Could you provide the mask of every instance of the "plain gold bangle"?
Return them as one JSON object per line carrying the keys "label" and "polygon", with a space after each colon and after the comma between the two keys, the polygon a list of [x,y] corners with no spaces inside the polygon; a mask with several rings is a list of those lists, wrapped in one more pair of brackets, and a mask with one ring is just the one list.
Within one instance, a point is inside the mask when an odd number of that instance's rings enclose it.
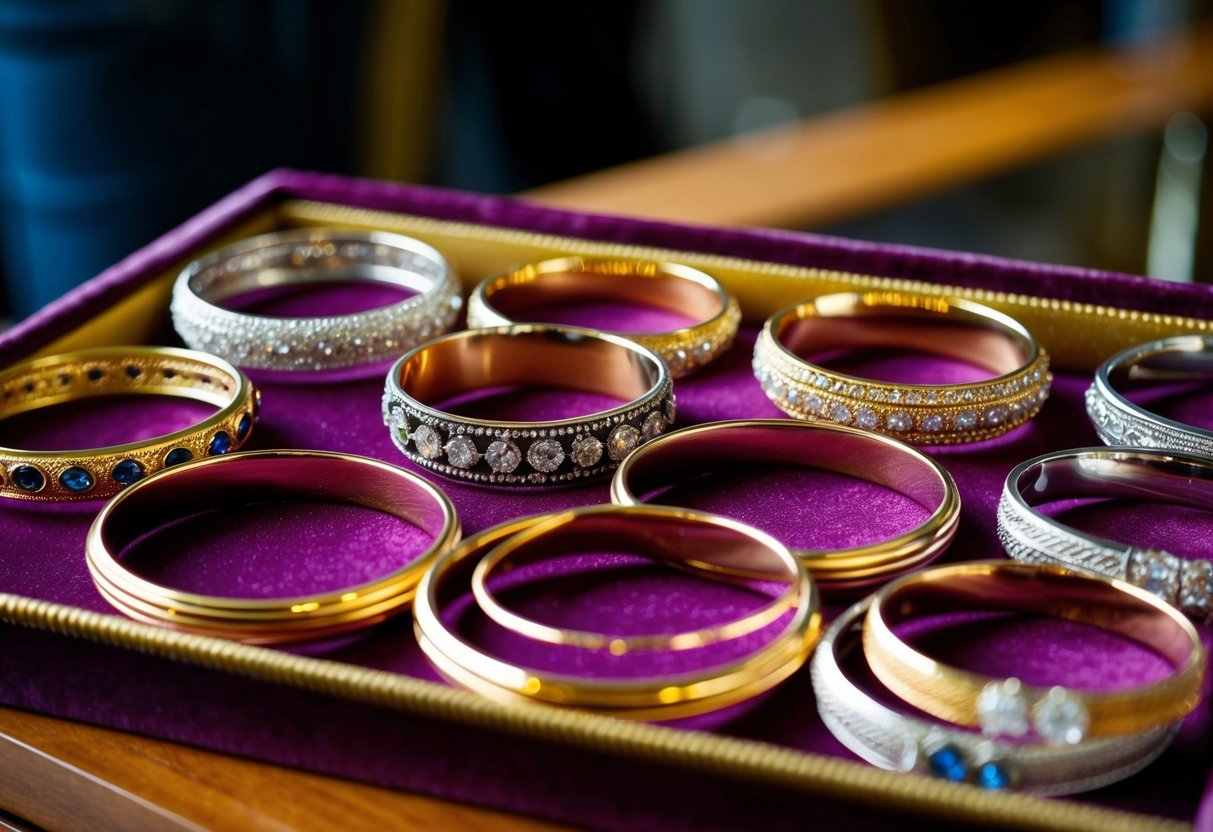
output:
{"label": "plain gold bangle", "polygon": [[666,332],[636,333],[606,330],[611,334],[632,339],[656,353],[668,364],[672,377],[679,378],[715,360],[731,346],[741,319],[738,303],[717,280],[697,269],[673,263],[625,259],[593,259],[573,256],[531,264],[482,281],[468,298],[468,327],[500,326],[528,320],[527,312],[539,307],[582,301],[627,302],[689,315],[697,320],[693,325]]}
{"label": "plain gold bangle", "polygon": [[835,472],[877,484],[907,496],[931,513],[922,524],[900,535],[872,544],[841,550],[792,550],[805,564],[825,594],[848,592],[880,583],[937,559],[951,544],[960,520],[960,498],[954,480],[942,466],[916,449],[887,437],[848,427],[811,424],[784,419],[724,421],[695,426],[667,434],[638,449],[619,466],[611,485],[612,500],[619,505],[642,505],[647,495],[680,479],[691,478],[741,464],[795,465]]}
{"label": "plain gold bangle", "polygon": [[[639,510],[632,512],[559,513],[532,526],[499,543],[481,558],[471,576],[471,589],[481,611],[500,626],[534,641],[609,651],[616,656],[638,650],[678,650],[691,649],[753,633],[774,622],[797,602],[803,569],[786,547],[765,533],[725,518],[695,519],[690,514]],[[587,550],[598,551],[619,550],[667,562],[683,562],[700,574],[730,576],[742,571],[753,580],[774,581],[787,585],[776,597],[749,613],[726,623],[677,633],[622,635],[549,626],[519,614],[501,604],[488,582],[491,574],[534,562]]]}
{"label": "plain gold bangle", "polygon": [[190,427],[137,442],[81,450],[37,451],[0,447],[0,497],[34,501],[76,501],[108,498],[155,471],[195,459],[223,454],[240,447],[250,438],[257,416],[261,397],[245,375],[230,363],[205,353],[173,348],[128,346],[85,350],[40,358],[14,365],[0,373],[0,419],[62,403],[109,396],[158,395],[197,400],[219,408],[216,413]]}
{"label": "plain gold bangle", "polygon": [[[880,682],[910,705],[936,717],[963,726],[978,727],[991,736],[1019,737],[1033,732],[1045,742],[1072,744],[1090,738],[1131,734],[1176,722],[1198,704],[1206,657],[1199,635],[1185,615],[1146,591],[1123,582],[1085,576],[1062,569],[1000,560],[935,567],[904,577],[886,586],[876,595],[865,620],[863,644],[868,663]],[[1060,686],[1044,688],[1023,684],[1017,679],[997,679],[945,665],[911,647],[896,635],[896,627],[912,619],[972,610],[1024,612],[1088,623],[1134,640],[1155,650],[1174,667],[1174,673],[1159,681],[1111,692],[1073,691]]]}
{"label": "plain gold bangle", "polygon": [[[770,400],[787,413],[799,419],[836,423],[884,433],[913,444],[939,445],[974,442],[998,436],[1033,418],[1048,397],[1051,381],[1047,354],[1027,329],[1010,317],[977,302],[896,291],[825,294],[778,311],[766,323],[755,345],[754,372]],[[980,366],[996,375],[988,380],[966,383],[931,384],[882,382],[836,372],[803,358],[839,349],[907,350],[950,357]]]}
{"label": "plain gold bangle", "polygon": [[[543,515],[509,521],[465,540],[458,548],[438,558],[422,579],[413,608],[417,640],[435,668],[450,681],[501,703],[542,703],[580,708],[637,720],[667,720],[707,713],[746,700],[773,687],[803,665],[821,632],[820,604],[815,585],[805,571],[799,579],[800,591],[795,609],[777,636],[747,657],[691,673],[624,680],[591,679],[549,672],[505,662],[453,632],[440,617],[440,592],[454,573],[464,576],[480,557],[508,538],[555,515]],[[678,509],[646,507],[645,511],[659,511],[693,518],[692,523],[711,516]],[[572,514],[636,511],[614,506],[599,506],[570,510]]]}
{"label": "plain gold bangle", "polygon": [[[282,450],[234,454],[169,469],[133,485],[104,507],[89,530],[85,551],[88,567],[100,593],[114,606],[132,618],[176,629],[260,644],[322,639],[375,624],[400,611],[412,598],[424,570],[435,557],[457,544],[461,532],[453,506],[441,491],[417,475],[378,460],[338,453]],[[180,515],[183,505],[193,512],[270,498],[316,500],[365,506],[402,519],[433,536],[432,544],[397,570],[363,584],[301,597],[254,599],[202,595],[161,586],[129,571],[116,556],[145,532]]]}

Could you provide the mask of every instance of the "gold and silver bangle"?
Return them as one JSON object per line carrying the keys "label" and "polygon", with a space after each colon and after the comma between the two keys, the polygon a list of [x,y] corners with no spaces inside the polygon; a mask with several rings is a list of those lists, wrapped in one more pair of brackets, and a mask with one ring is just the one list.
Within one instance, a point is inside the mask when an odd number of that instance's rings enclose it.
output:
{"label": "gold and silver bangle", "polygon": [[[280,450],[234,454],[164,471],[132,486],[103,508],[86,537],[87,565],[100,594],[119,611],[135,619],[183,631],[232,639],[256,645],[320,640],[368,627],[400,612],[411,599],[429,563],[458,543],[460,528],[453,506],[441,491],[417,475],[378,460],[337,453]],[[428,547],[391,573],[359,585],[298,597],[259,599],[205,595],[161,586],[128,570],[118,555],[139,537],[180,517],[183,506],[194,512],[259,502],[271,497],[350,504],[372,508],[416,526],[433,538]]]}
{"label": "gold and silver bangle", "polygon": [[[231,245],[189,264],[175,282],[170,310],[176,330],[188,346],[218,355],[238,366],[274,372],[317,372],[383,363],[451,327],[462,304],[458,283],[440,252],[417,240],[396,234],[335,229],[307,229],[266,234]],[[394,304],[355,313],[309,317],[271,317],[224,308],[223,301],[245,293],[277,287],[352,281],[367,281],[403,288],[417,293]]]}
{"label": "gold and silver bangle", "polygon": [[[665,432],[676,416],[673,388],[666,366],[654,353],[630,340],[589,330],[552,325],[525,324],[506,327],[470,330],[438,337],[404,355],[388,372],[381,412],[395,445],[414,463],[443,476],[483,485],[540,486],[572,483],[609,473],[635,448]],[[497,421],[462,416],[439,409],[445,402],[479,391],[522,386],[555,387],[619,399],[625,403],[602,411],[557,420]]]}
{"label": "gold and silver bangle", "polygon": [[1097,369],[1092,385],[1086,392],[1086,409],[1100,439],[1108,445],[1145,447],[1213,457],[1213,431],[1165,418],[1129,401],[1124,394],[1125,389],[1144,384],[1168,384],[1206,382],[1213,378],[1213,336],[1187,335],[1168,338],[1136,346],[1112,356]]}
{"label": "gold and silver bangle", "polygon": [[[1050,745],[1075,744],[1087,739],[1129,735],[1176,723],[1198,704],[1207,654],[1196,629],[1182,613],[1153,595],[1124,582],[1095,578],[1059,568],[999,560],[933,567],[894,581],[875,594],[864,622],[863,650],[876,679],[906,703],[934,717],[959,725],[981,729],[988,737],[1034,737]],[[998,679],[944,664],[903,641],[897,631],[912,620],[977,611],[1027,613],[1087,623],[1137,642],[1159,654],[1173,670],[1163,679],[1112,691],[1071,690],[1061,686],[1043,687],[1027,684],[1016,678]]]}
{"label": "gold and silver bangle", "polygon": [[[966,443],[997,437],[1032,418],[1047,399],[1051,383],[1047,354],[1028,330],[1007,315],[975,302],[895,291],[828,294],[779,310],[766,323],[756,343],[753,364],[755,374],[769,398],[790,416],[811,421],[831,422],[884,433],[909,443],[932,445]],[[996,375],[988,380],[960,383],[886,382],[839,373],[801,357],[854,349],[906,350],[948,357],[978,366]]]}
{"label": "gold and silver bangle", "polygon": [[[648,677],[605,678],[572,675],[513,664],[476,645],[445,623],[442,613],[444,599],[467,589],[470,569],[498,545],[542,522],[585,522],[581,519],[608,515],[613,523],[651,526],[668,531],[671,523],[679,524],[686,534],[677,538],[689,550],[704,536],[733,536],[741,525],[725,519],[668,507],[639,507],[597,506],[509,521],[464,541],[456,550],[439,557],[423,578],[413,609],[416,637],[430,661],[447,680],[496,701],[515,704],[538,702],[606,713],[623,719],[668,720],[708,713],[738,703],[769,690],[801,667],[818,639],[821,626],[820,603],[814,584],[804,569],[798,569],[796,603],[774,636],[741,658],[687,672]],[[688,563],[688,567],[710,578],[730,578],[745,570],[719,570]],[[694,551],[682,553],[693,559]]]}
{"label": "gold and silver bangle", "polygon": [[822,722],[841,743],[870,764],[890,770],[916,773],[953,782],[967,782],[990,790],[1013,790],[1046,795],[1064,795],[1093,790],[1126,778],[1147,766],[1167,748],[1180,727],[1178,722],[1124,736],[1087,741],[1072,745],[1052,745],[1041,742],[1009,742],[922,719],[888,706],[851,678],[846,669],[861,656],[861,629],[871,598],[861,601],[839,616],[824,634],[811,660],[812,684]]}
{"label": "gold and silver bangle", "polygon": [[715,279],[700,270],[679,264],[639,260],[568,257],[527,265],[481,282],[468,299],[468,327],[500,326],[534,319],[528,316],[539,308],[576,303],[628,303],[688,316],[695,322],[669,332],[627,332],[605,327],[614,334],[634,340],[658,354],[666,363],[675,379],[709,364],[731,346],[741,319],[738,303]]}
{"label": "gold and silver bangle", "polygon": [[195,459],[224,454],[241,446],[249,439],[258,415],[260,396],[244,374],[223,359],[190,350],[130,346],[87,350],[40,358],[14,365],[0,373],[0,419],[62,403],[109,396],[156,395],[193,399],[219,408],[213,415],[190,427],[136,442],[78,450],[36,451],[0,446],[0,497],[37,501],[72,501],[108,498],[156,471]]}
{"label": "gold and silver bangle", "polygon": [[1088,498],[1128,498],[1213,510],[1213,458],[1132,448],[1096,447],[1052,452],[1024,462],[1011,471],[1005,483],[998,510],[998,534],[1009,556],[1021,562],[1057,565],[1104,577],[1125,580],[1154,594],[1199,620],[1213,618],[1213,561],[1206,559],[1183,559],[1162,551],[1117,542],[1071,528],[1036,508],[1055,501]]}
{"label": "gold and silver bangle", "polygon": [[930,516],[915,528],[877,543],[839,550],[793,550],[811,572],[824,594],[850,592],[887,581],[909,570],[925,566],[944,553],[955,536],[960,517],[960,499],[954,480],[942,466],[916,449],[888,437],[840,425],[810,424],[782,419],[715,422],[672,432],[642,447],[622,462],[611,484],[612,501],[625,506],[646,503],[650,495],[675,482],[742,465],[793,465],[843,474],[899,492],[923,507]]}

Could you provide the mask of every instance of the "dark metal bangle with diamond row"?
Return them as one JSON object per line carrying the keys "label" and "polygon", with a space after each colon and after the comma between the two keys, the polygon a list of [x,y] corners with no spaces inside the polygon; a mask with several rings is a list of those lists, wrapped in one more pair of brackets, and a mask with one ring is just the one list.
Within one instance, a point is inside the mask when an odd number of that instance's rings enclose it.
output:
{"label": "dark metal bangle with diamond row", "polygon": [[[386,363],[410,348],[450,329],[463,303],[458,284],[443,256],[429,245],[404,235],[336,229],[305,229],[261,235],[220,249],[188,265],[174,284],[171,308],[175,329],[189,347],[216,354],[238,366],[277,373],[315,373]],[[417,293],[387,306],[346,314],[305,317],[271,317],[221,307],[224,300],[255,290],[334,282],[375,282]]]}
{"label": "dark metal bangle with diamond row", "polygon": [[1185,424],[1153,413],[1127,399],[1122,391],[1141,383],[1164,384],[1207,382],[1213,380],[1213,336],[1186,335],[1162,339],[1129,348],[1111,357],[1097,369],[1092,385],[1086,392],[1086,409],[1100,439],[1107,444],[1154,448],[1213,457],[1213,431]]}
{"label": "dark metal bangle with diamond row", "polygon": [[[381,411],[393,442],[412,462],[442,476],[482,485],[517,487],[567,484],[609,474],[637,446],[664,433],[675,419],[675,398],[667,366],[655,353],[625,338],[574,327],[521,323],[513,326],[468,330],[436,338],[402,356],[387,375]],[[483,390],[526,386],[568,389],[617,398],[627,403],[617,407],[576,417],[539,421],[503,421],[466,417],[438,409],[443,403]]]}
{"label": "dark metal bangle with diamond row", "polygon": [[1012,470],[1005,483],[997,514],[998,535],[1011,558],[1026,563],[1057,565],[1092,575],[1123,580],[1143,588],[1198,619],[1213,619],[1213,561],[1206,559],[1183,559],[1167,552],[1125,544],[1073,529],[1036,508],[1045,503],[1082,498],[1117,498],[1161,502],[1213,511],[1213,458],[1125,447],[1096,447],[1059,451],[1030,459]]}
{"label": "dark metal bangle with diamond row", "polygon": [[105,499],[153,472],[198,458],[224,454],[246,444],[258,415],[260,396],[246,376],[226,361],[203,353],[180,349],[131,346],[93,349],[39,358],[13,366],[0,373],[0,419],[62,403],[108,396],[158,395],[192,399],[216,406],[218,412],[190,427],[136,442],[88,449],[48,451],[0,447],[0,497],[43,502]]}

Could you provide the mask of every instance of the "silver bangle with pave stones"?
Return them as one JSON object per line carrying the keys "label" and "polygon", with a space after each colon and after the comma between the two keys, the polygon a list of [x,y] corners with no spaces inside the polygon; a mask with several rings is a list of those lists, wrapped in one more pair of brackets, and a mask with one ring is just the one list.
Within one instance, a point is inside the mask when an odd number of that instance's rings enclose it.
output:
{"label": "silver bangle with pave stones", "polygon": [[1063,795],[1092,790],[1126,778],[1148,765],[1166,749],[1179,728],[1179,722],[1121,737],[1087,741],[1074,745],[1049,745],[1041,742],[1013,743],[918,718],[885,705],[849,677],[845,668],[858,660],[862,622],[871,599],[864,599],[839,616],[827,631],[814,654],[811,665],[812,684],[822,722],[841,743],[870,764],[890,770],[916,773],[953,782],[967,782],[991,790],[1011,789],[1045,795]]}
{"label": "silver bangle with pave stones", "polygon": [[[809,421],[843,424],[883,433],[912,444],[936,445],[975,442],[998,436],[1033,418],[1047,399],[1051,384],[1048,355],[1026,328],[1006,315],[976,302],[900,291],[825,294],[777,311],[766,323],[757,340],[753,360],[754,374],[773,403],[791,416]],[[806,360],[803,356],[871,349],[896,352],[906,350],[943,356],[973,364],[993,374],[989,379],[960,383],[887,382],[849,375]]]}
{"label": "silver bangle with pave stones", "polygon": [[[609,474],[637,446],[664,433],[676,418],[672,383],[665,363],[653,352],[625,338],[584,329],[554,325],[522,324],[511,326],[469,330],[438,337],[404,355],[388,372],[382,404],[383,418],[397,447],[414,463],[443,476],[485,485],[524,486],[567,484]],[[626,403],[601,411],[553,421],[503,421],[466,417],[439,409],[446,402],[484,391],[527,386],[552,387],[616,398]]]}
{"label": "silver bangle with pave stones", "polygon": [[1078,498],[1123,498],[1163,502],[1213,511],[1213,459],[1141,449],[1095,447],[1054,452],[1024,462],[1011,471],[1005,483],[998,511],[998,534],[1009,556],[1022,562],[1059,565],[1093,575],[1124,580],[1148,590],[1197,619],[1213,619],[1213,561],[1206,559],[1183,559],[1167,552],[1121,543],[1078,531],[1037,510],[1037,505]]}
{"label": "silver bangle with pave stones", "polygon": [[[416,345],[450,329],[462,304],[459,286],[443,256],[429,245],[399,234],[332,229],[305,229],[263,235],[233,244],[189,264],[174,284],[171,310],[175,328],[187,345],[222,357],[238,366],[275,372],[326,371],[385,363]],[[285,286],[356,281],[369,281],[412,290],[415,294],[391,305],[347,314],[306,317],[270,317],[223,308],[222,302],[239,294]]]}
{"label": "silver bangle with pave stones", "polygon": [[1086,392],[1086,409],[1100,439],[1108,445],[1158,448],[1213,457],[1213,431],[1189,425],[1157,415],[1129,401],[1121,390],[1143,384],[1169,384],[1213,381],[1213,336],[1189,335],[1167,338],[1135,346],[1111,357],[1098,368],[1091,386]]}

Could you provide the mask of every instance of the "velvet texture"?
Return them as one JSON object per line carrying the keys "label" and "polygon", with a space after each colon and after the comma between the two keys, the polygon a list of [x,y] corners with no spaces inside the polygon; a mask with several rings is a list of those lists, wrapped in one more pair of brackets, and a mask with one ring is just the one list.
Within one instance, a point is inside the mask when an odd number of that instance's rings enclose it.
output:
{"label": "velvet texture", "polygon": [[[635,764],[369,708],[6,625],[0,702],[362,779],[604,828],[776,828],[803,824],[804,798]],[[96,313],[214,233],[282,194],[558,233],[1015,291],[1213,317],[1213,296],[1206,287],[1165,287],[1139,278],[775,232],[711,230],[564,213],[492,198],[279,171],[257,181],[0,338],[0,359],[11,361]],[[126,561],[142,574],[185,589],[248,597],[291,595],[357,583],[396,567],[426,544],[423,534],[402,522],[356,507],[272,503],[181,518],[138,542]],[[927,509],[883,488],[822,472],[764,467],[671,484],[660,499],[726,514],[765,529],[792,546],[853,546],[921,523]],[[620,633],[725,619],[752,607],[760,596],[597,552],[591,562],[612,566],[612,584],[563,573],[560,565],[535,571],[536,580],[502,591],[510,604],[539,618],[583,627],[628,622]],[[1107,690],[1157,677],[1166,670],[1148,650],[1079,625],[1001,617],[965,625],[962,638],[946,621],[913,636],[933,651],[982,672]],[[1052,449],[1099,444],[1081,408],[1087,378],[1062,375],[1040,417],[997,441],[931,451],[958,481],[964,506],[960,533],[945,560],[1003,557],[993,519],[1003,480],[1015,463]],[[409,466],[391,443],[379,415],[382,373],[320,385],[266,381],[262,415],[248,448],[314,448],[362,454]],[[48,506],[0,505],[0,523],[7,540],[0,566],[0,590],[109,613],[84,569],[83,542],[98,505]],[[1,424],[0,443],[21,447],[83,447],[159,434],[196,420],[205,407],[166,399],[62,406]],[[506,658],[550,669],[610,677],[670,672],[715,661],[769,637],[770,628],[737,644],[675,654],[613,658],[522,643],[469,609],[460,584],[452,582],[445,614],[452,625]],[[1211,713],[1206,700],[1188,720],[1176,744],[1160,761],[1122,785],[1077,799],[1192,820],[1207,789]],[[817,719],[806,668],[775,691],[749,704],[678,724],[850,759]],[[734,348],[711,368],[676,383],[679,427],[719,419],[781,416],[754,381],[749,364],[755,332],[743,329]],[[1209,557],[1213,518],[1201,512],[1084,505],[1065,509],[1068,521],[1083,528],[1187,555]],[[515,516],[609,500],[606,481],[571,489],[517,491],[473,488],[435,479],[455,503],[467,533]],[[310,654],[437,680],[420,653],[405,617],[342,644],[300,649]],[[601,408],[600,397],[542,391],[465,405],[465,411],[552,418]],[[852,356],[848,370],[904,380],[959,381],[973,371],[953,362]],[[844,800],[813,800],[815,820],[897,826],[899,819]],[[1208,410],[1198,396],[1181,395],[1155,403],[1181,419],[1195,420]],[[262,311],[301,315],[317,309],[315,296],[273,300]],[[615,319],[579,309],[577,322],[629,328]],[[630,320],[633,327],[652,327],[648,317]]]}

